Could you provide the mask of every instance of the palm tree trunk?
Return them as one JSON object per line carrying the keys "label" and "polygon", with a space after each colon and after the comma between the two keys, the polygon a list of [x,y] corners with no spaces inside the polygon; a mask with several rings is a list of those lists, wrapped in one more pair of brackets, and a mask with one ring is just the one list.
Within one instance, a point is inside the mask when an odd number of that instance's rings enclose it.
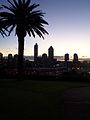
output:
{"label": "palm tree trunk", "polygon": [[23,61],[24,57],[23,59],[24,53],[24,37],[20,37],[22,36],[18,37],[18,80],[23,80]]}

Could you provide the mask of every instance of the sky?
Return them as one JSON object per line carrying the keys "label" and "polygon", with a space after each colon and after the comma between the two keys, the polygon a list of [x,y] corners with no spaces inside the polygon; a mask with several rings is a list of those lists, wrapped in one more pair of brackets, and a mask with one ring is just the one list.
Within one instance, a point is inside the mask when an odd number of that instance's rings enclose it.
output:
{"label": "sky", "polygon": [[[49,32],[49,35],[44,35],[45,39],[39,38],[36,34],[36,37],[34,38],[27,35],[25,38],[24,56],[25,55],[29,55],[27,56],[34,55],[34,46],[36,42],[38,44],[39,54],[39,55],[43,55],[41,54],[46,53],[48,54],[48,48],[51,46],[53,46],[54,50],[54,55],[57,56],[62,56],[66,53],[69,53],[70,56],[73,56],[74,53],[77,53],[80,59],[82,57],[86,57],[90,58],[90,0],[32,0],[32,3],[38,3],[41,5],[37,8],[39,9],[46,13],[44,16],[44,18],[49,24],[50,25],[45,25],[45,29]],[[0,53],[1,51],[4,55],[8,55],[10,53],[14,54],[13,55],[18,53],[18,39],[14,32],[8,37],[4,37],[0,36]],[[0,4],[5,4],[7,0],[0,0]]]}

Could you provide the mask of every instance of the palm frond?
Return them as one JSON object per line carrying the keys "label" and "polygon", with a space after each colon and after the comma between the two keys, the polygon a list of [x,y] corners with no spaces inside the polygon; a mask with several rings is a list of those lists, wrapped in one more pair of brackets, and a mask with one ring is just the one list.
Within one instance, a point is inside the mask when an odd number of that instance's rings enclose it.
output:
{"label": "palm frond", "polygon": [[19,6],[17,2],[15,1],[17,0],[13,0],[14,3],[17,8]]}
{"label": "palm frond", "polygon": [[0,30],[0,35],[1,33],[2,37],[4,37],[4,33],[3,30]]}
{"label": "palm frond", "polygon": [[7,9],[10,10],[10,8],[5,5],[2,5],[2,7]]}
{"label": "palm frond", "polygon": [[35,34],[33,28],[31,28],[30,31],[34,38],[35,38]]}
{"label": "palm frond", "polygon": [[12,7],[12,8],[16,9],[16,6],[9,0],[7,0]]}
{"label": "palm frond", "polygon": [[4,18],[2,19],[11,18],[13,17],[13,14],[8,12],[0,12],[0,16]]}
{"label": "palm frond", "polygon": [[14,13],[14,12],[16,8],[13,9],[12,5],[11,7],[7,7],[6,5],[2,5],[3,7],[4,8],[8,10],[13,13]]}
{"label": "palm frond", "polygon": [[1,7],[0,7],[1,10],[3,8]]}
{"label": "palm frond", "polygon": [[44,24],[49,25],[45,20],[41,18],[40,21],[40,23]]}
{"label": "palm frond", "polygon": [[3,37],[8,35],[6,33],[5,31],[7,31],[6,27],[2,21],[2,19],[0,19],[0,33]]}
{"label": "palm frond", "polygon": [[25,4],[25,0],[23,0],[23,4]]}
{"label": "palm frond", "polygon": [[31,33],[29,29],[27,31],[29,36],[31,37]]}
{"label": "palm frond", "polygon": [[24,33],[28,33],[30,37],[32,35],[34,38],[36,34],[40,37],[42,37],[44,40],[43,34],[48,34],[48,32],[44,29],[44,25],[48,25],[48,24],[43,18],[45,13],[44,13],[40,10],[33,10],[39,6],[39,4],[35,4],[35,3],[31,5],[31,0],[13,0],[13,4],[10,0],[7,0],[10,6],[4,5],[2,5],[3,8],[9,10],[6,12],[4,11],[0,12],[0,18],[2,19],[4,27],[3,25],[3,27],[7,28],[9,32],[9,36],[15,27],[16,27],[16,34],[20,34],[20,35],[22,34],[27,35]]}
{"label": "palm frond", "polygon": [[7,36],[6,31],[4,30],[2,30],[2,34],[3,38],[5,36]]}
{"label": "palm frond", "polygon": [[15,27],[15,25],[12,25],[9,31],[8,37],[9,36],[10,36],[11,33]]}
{"label": "palm frond", "polygon": [[37,7],[41,5],[38,4],[32,4],[29,8],[29,10],[30,12]]}
{"label": "palm frond", "polygon": [[34,29],[38,36],[43,38],[44,40],[44,37],[39,29],[35,28]]}
{"label": "palm frond", "polygon": [[20,6],[21,6],[23,2],[20,0],[18,0],[19,7]]}
{"label": "palm frond", "polygon": [[37,10],[39,11],[34,11],[30,13],[30,16],[37,16],[35,17],[40,16],[44,16],[44,12],[43,14],[41,10]]}
{"label": "palm frond", "polygon": [[49,34],[43,27],[39,26],[37,27],[43,34],[47,33],[45,34]]}
{"label": "palm frond", "polygon": [[31,0],[27,0],[25,4],[27,8],[30,4]]}

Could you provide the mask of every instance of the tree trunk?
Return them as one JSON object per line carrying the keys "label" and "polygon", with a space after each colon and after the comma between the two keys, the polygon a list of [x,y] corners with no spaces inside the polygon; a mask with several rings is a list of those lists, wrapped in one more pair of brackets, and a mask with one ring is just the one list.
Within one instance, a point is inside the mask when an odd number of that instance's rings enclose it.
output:
{"label": "tree trunk", "polygon": [[23,58],[24,54],[24,37],[20,37],[22,36],[18,37],[18,80],[23,80],[23,62],[24,56]]}

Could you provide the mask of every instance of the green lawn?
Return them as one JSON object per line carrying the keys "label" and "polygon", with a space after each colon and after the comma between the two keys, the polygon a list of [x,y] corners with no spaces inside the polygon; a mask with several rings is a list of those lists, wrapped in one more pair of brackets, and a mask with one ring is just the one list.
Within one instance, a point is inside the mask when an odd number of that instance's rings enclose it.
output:
{"label": "green lawn", "polygon": [[64,91],[71,88],[82,87],[90,87],[90,83],[88,84],[89,83],[71,82],[61,82],[55,81],[57,82],[51,81],[31,81],[33,80],[27,81],[23,81],[19,82],[14,80],[0,80],[0,120],[5,119],[20,120],[37,120],[35,119],[44,120],[63,120],[63,99]]}

